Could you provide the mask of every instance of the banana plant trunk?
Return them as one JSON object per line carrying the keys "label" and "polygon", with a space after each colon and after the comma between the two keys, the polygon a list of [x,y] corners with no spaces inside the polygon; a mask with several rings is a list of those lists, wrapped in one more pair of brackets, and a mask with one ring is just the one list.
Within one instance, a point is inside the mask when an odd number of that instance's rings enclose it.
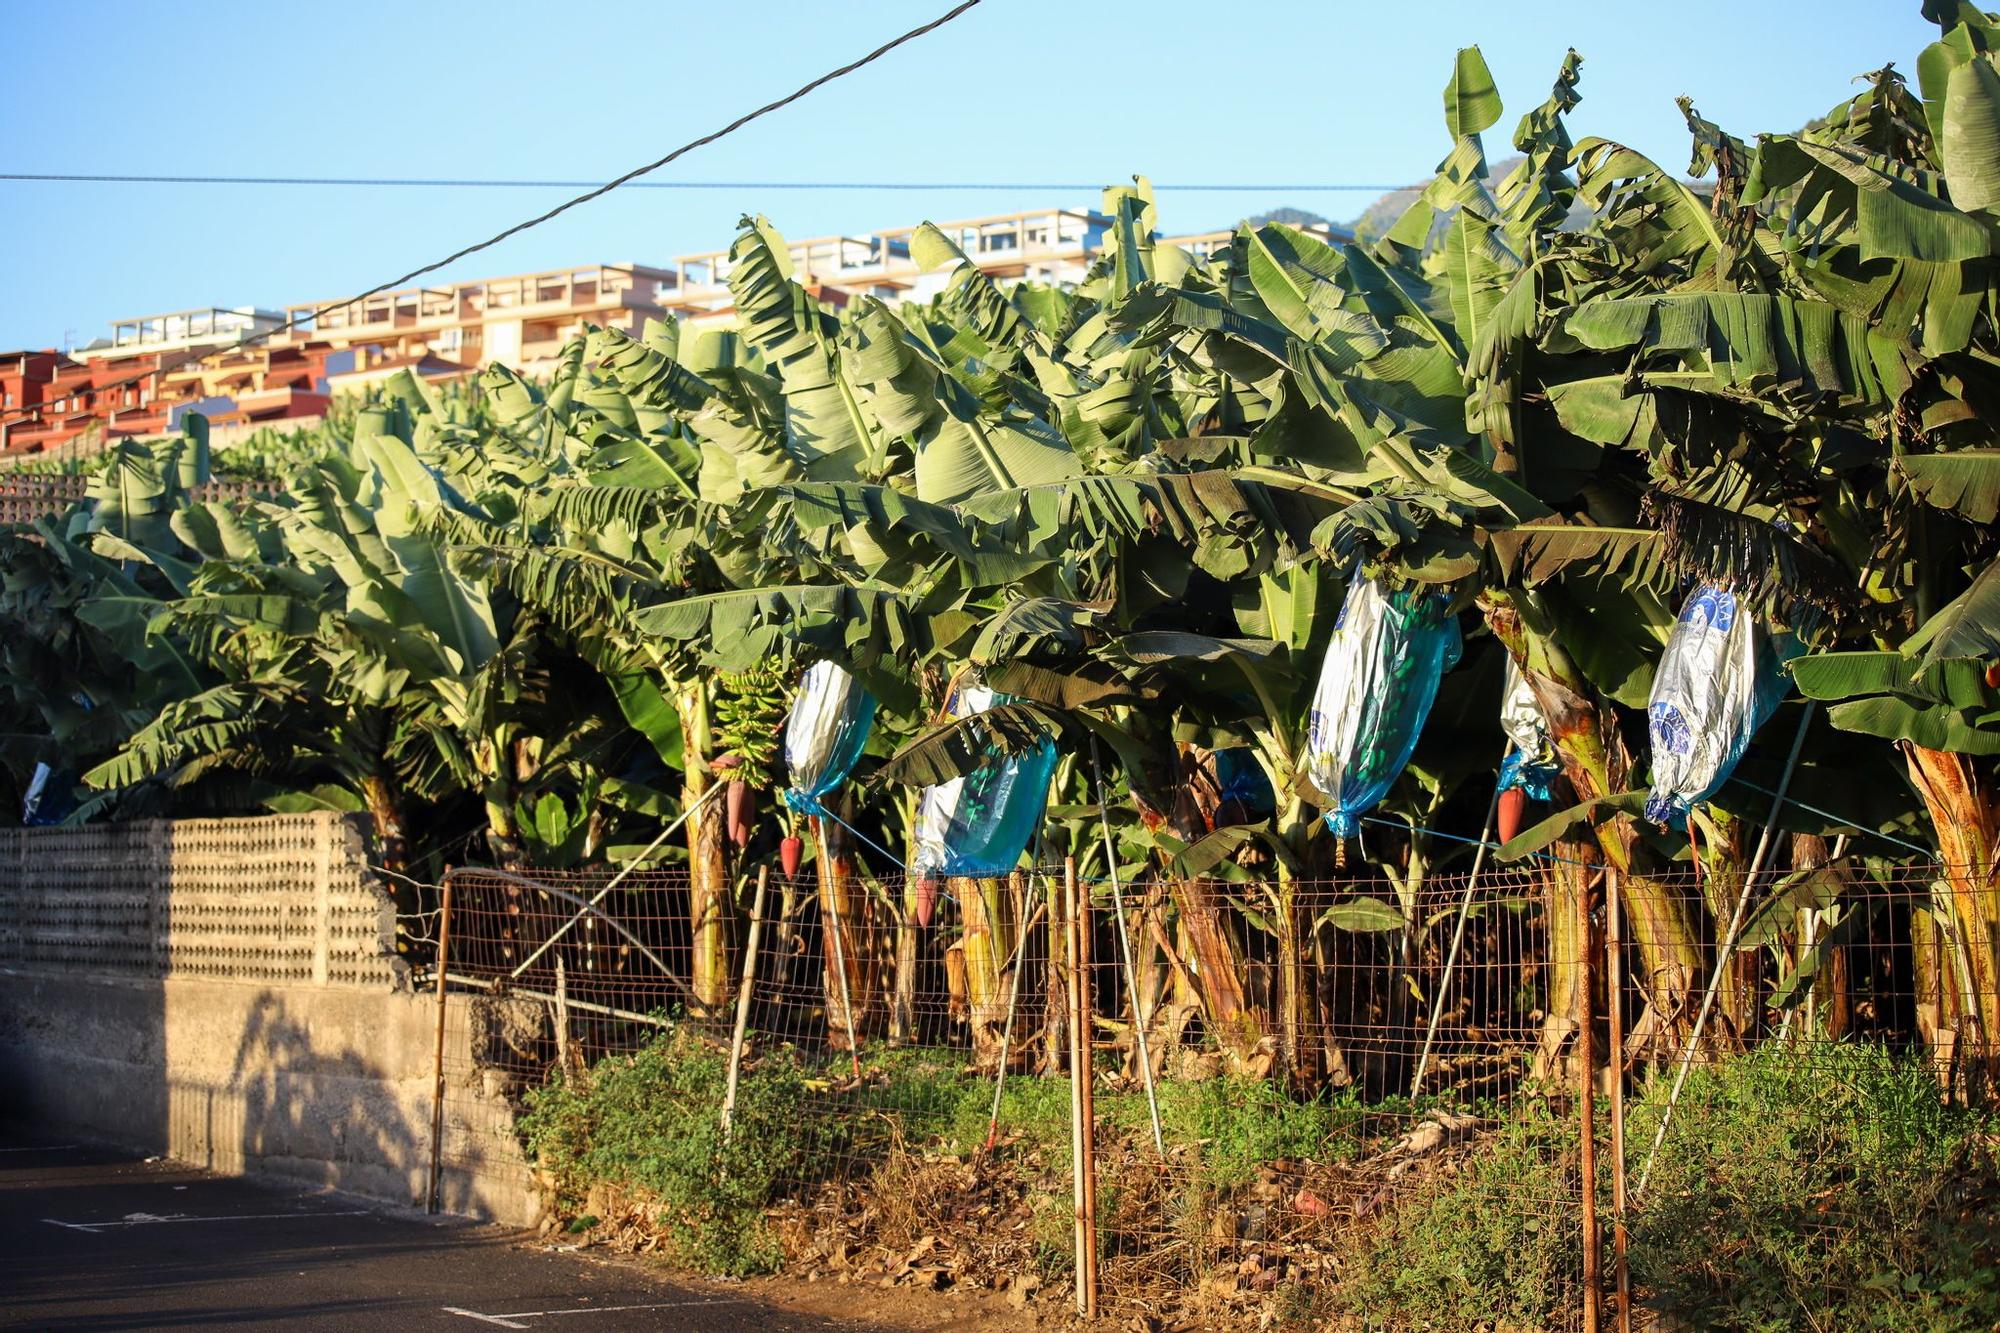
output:
{"label": "banana plant trunk", "polygon": [[[1210,879],[1174,876],[1168,882],[1177,917],[1178,952],[1185,969],[1177,984],[1186,984],[1226,1072],[1236,1076],[1264,1077],[1270,1072],[1269,1011],[1251,1004],[1246,987],[1246,957],[1231,911]],[[1185,774],[1163,819],[1177,839],[1190,845],[1210,831]]]}
{"label": "banana plant trunk", "polygon": [[397,792],[387,777],[379,773],[368,773],[359,780],[360,791],[369,819],[377,865],[392,873],[386,877],[386,889],[396,908],[396,948],[399,953],[410,953],[414,942],[409,933],[411,924],[422,920],[422,914],[439,906],[432,895],[401,875],[407,865],[407,850]]}
{"label": "banana plant trunk", "polygon": [[[1306,1039],[1309,998],[1306,947],[1307,937],[1297,875],[1293,867],[1281,861],[1272,888],[1273,932],[1277,948],[1275,1012],[1276,1063],[1286,1084],[1303,1091],[1314,1086],[1320,1065],[1318,1047]],[[1314,817],[1295,790],[1280,798],[1278,814],[1279,835],[1284,844],[1303,853]]]}
{"label": "banana plant trunk", "polygon": [[822,985],[829,1040],[833,1049],[846,1050],[853,1043],[879,1032],[884,1012],[881,981],[884,933],[876,918],[874,899],[861,884],[846,840],[823,819],[821,823],[821,853],[816,861],[821,924],[825,945],[822,950]]}
{"label": "banana plant trunk", "polygon": [[916,1001],[920,946],[920,929],[914,920],[914,889],[906,892],[903,910],[897,914],[895,960],[890,999],[889,1039],[893,1046],[917,1042]]}
{"label": "banana plant trunk", "polygon": [[482,799],[488,823],[487,836],[490,849],[497,863],[503,867],[516,870],[526,861],[512,807],[512,784],[504,777],[497,777],[488,781],[482,793]]}
{"label": "banana plant trunk", "polygon": [[1069,988],[1071,981],[1067,944],[1070,919],[1062,883],[1050,885],[1046,933],[1047,947],[1044,951],[1042,1051],[1037,1064],[1037,1072],[1045,1076],[1057,1075],[1066,1068],[1069,1051]]}
{"label": "banana plant trunk", "polygon": [[999,1069],[1015,962],[1013,958],[1021,888],[1018,876],[980,879],[954,878],[948,882],[959,903],[962,933],[954,949],[959,951],[964,973],[964,998],[976,1067],[989,1073]]}
{"label": "banana plant trunk", "polygon": [[[1654,878],[1634,872],[1639,836],[1631,818],[1621,815],[1598,822],[1594,833],[1605,861],[1616,869],[1630,934],[1639,954],[1646,1008],[1627,1039],[1628,1054],[1640,1059],[1668,1057],[1692,1026],[1705,970],[1696,922],[1687,904]],[[1547,723],[1575,801],[1585,803],[1628,790],[1632,764],[1610,706],[1599,702],[1581,672],[1554,639],[1546,619],[1503,593],[1488,593],[1482,603],[1490,629],[1522,668]]]}
{"label": "banana plant trunk", "polygon": [[1941,861],[1938,870],[1945,894],[1932,906],[1943,955],[1939,981],[1938,1032],[1947,1032],[1945,994],[1953,994],[1959,1027],[1951,1036],[1956,1049],[1966,1054],[1956,1063],[1971,1094],[1983,1096],[2000,1076],[2000,1052],[1994,1045],[2000,1030],[2000,959],[1996,959],[1996,929],[2000,929],[2000,873],[1995,863],[1996,833],[2000,833],[2000,806],[1989,783],[1969,756],[1927,749],[1901,741],[1911,779],[1924,801],[1933,823]]}
{"label": "banana plant trunk", "polygon": [[1259,1077],[1268,1072],[1271,1057],[1265,1047],[1269,1015],[1249,1003],[1244,985],[1246,970],[1242,947],[1228,919],[1227,909],[1211,882],[1199,877],[1172,880],[1171,891],[1179,920],[1180,952],[1190,974],[1203,1022],[1229,1074]]}
{"label": "banana plant trunk", "polygon": [[[1718,810],[1709,810],[1702,821],[1708,828],[1698,851],[1703,899],[1712,920],[1722,924],[1734,919],[1740,899],[1748,886],[1742,822]],[[1754,948],[1738,948],[1731,957],[1718,994],[1718,1002],[1709,1039],[1718,1048],[1737,1049],[1755,1040],[1761,1021],[1761,991],[1762,951]]]}
{"label": "banana plant trunk", "polygon": [[1579,926],[1579,898],[1585,891],[1599,850],[1595,844],[1567,838],[1556,844],[1556,857],[1542,872],[1544,921],[1546,926],[1544,950],[1547,981],[1542,1028],[1533,1068],[1533,1078],[1545,1087],[1560,1089],[1571,1085],[1567,1052],[1576,1034],[1583,970],[1581,964],[1583,941]]}
{"label": "banana plant trunk", "polygon": [[360,778],[360,790],[369,818],[379,864],[393,871],[402,871],[406,868],[407,852],[399,801],[395,789],[387,777],[378,773],[371,773]]}
{"label": "banana plant trunk", "polygon": [[685,750],[683,808],[691,812],[683,825],[689,853],[690,985],[700,1019],[717,1019],[726,1013],[733,990],[730,972],[730,886],[724,849],[726,814],[718,800],[702,800],[718,780],[709,767],[712,738],[708,690],[698,683],[679,689],[677,702],[683,728]]}

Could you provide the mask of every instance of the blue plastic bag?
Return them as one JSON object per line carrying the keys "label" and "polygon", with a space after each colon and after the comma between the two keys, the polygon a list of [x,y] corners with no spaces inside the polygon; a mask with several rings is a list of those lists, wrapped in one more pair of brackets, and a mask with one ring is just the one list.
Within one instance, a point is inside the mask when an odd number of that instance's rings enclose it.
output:
{"label": "blue plastic bag", "polygon": [[[1011,873],[1042,820],[1057,759],[1055,746],[1046,740],[1025,752],[992,758],[972,773],[924,790],[920,801],[916,830],[917,849],[910,872],[921,881],[937,876],[983,878]],[[981,684],[966,682],[955,688],[946,706],[947,716],[954,719],[972,716],[1013,700]]]}
{"label": "blue plastic bag", "polygon": [[1653,785],[1645,808],[1646,818],[1663,827],[1684,822],[1691,807],[1710,798],[1729,778],[1756,732],[1789,693],[1790,681],[1782,666],[1804,649],[1793,634],[1764,630],[1734,592],[1709,583],[1698,587],[1683,606],[1654,677],[1648,710]]}
{"label": "blue plastic bag", "polygon": [[[1219,796],[1218,823],[1247,823],[1270,816],[1275,810],[1275,797],[1267,774],[1250,748],[1238,746],[1213,751],[1213,759]],[[1221,816],[1224,811],[1239,818],[1226,819]]]}
{"label": "blue plastic bag", "polygon": [[51,826],[59,824],[74,808],[71,785],[65,774],[44,763],[38,762],[24,796],[22,823],[26,826]]}
{"label": "blue plastic bag", "polygon": [[783,752],[792,784],[783,798],[791,809],[807,815],[826,816],[822,799],[844,781],[865,749],[877,707],[874,697],[840,666],[825,660],[806,670],[789,715]]}
{"label": "blue plastic bag", "polygon": [[1330,803],[1323,817],[1335,835],[1344,838],[1358,832],[1360,817],[1377,803],[1406,766],[1436,696],[1443,673],[1459,661],[1462,645],[1456,618],[1450,614],[1448,598],[1425,590],[1389,593],[1372,579],[1358,578],[1351,584],[1323,664],[1308,721],[1306,774]]}

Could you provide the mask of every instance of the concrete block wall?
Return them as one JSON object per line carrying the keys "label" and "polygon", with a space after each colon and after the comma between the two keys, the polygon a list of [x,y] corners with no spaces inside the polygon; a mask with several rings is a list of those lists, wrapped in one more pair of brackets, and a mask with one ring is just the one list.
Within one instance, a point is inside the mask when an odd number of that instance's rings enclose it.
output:
{"label": "concrete block wall", "polygon": [[[428,1180],[437,1010],[434,996],[412,992],[399,963],[363,941],[362,924],[381,919],[359,840],[309,822],[339,819],[321,814],[276,830],[266,820],[200,821],[198,867],[174,865],[174,827],[76,830],[76,845],[62,847],[64,830],[30,830],[40,865],[23,867],[17,835],[0,845],[0,1109],[81,1136],[113,1141],[214,1169],[330,1186],[397,1204],[423,1204]],[[441,1188],[446,1211],[524,1227],[539,1219],[532,1174],[515,1143],[509,1102],[459,1075],[448,1099]],[[446,1017],[447,1069],[469,1068],[467,997],[452,996]],[[50,898],[51,866],[60,863],[62,884],[92,884],[86,920]],[[232,879],[241,905],[217,902],[220,885]]]}

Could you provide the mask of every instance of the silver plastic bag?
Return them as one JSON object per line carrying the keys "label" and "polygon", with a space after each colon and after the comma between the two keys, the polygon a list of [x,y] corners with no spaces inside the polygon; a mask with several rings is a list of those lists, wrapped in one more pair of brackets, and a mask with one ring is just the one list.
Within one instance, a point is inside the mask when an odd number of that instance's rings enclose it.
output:
{"label": "silver plastic bag", "polygon": [[866,746],[877,702],[847,671],[831,661],[822,661],[805,671],[788,717],[783,751],[791,782],[785,798],[790,807],[806,814],[825,815],[821,800],[846,778]]}
{"label": "silver plastic bag", "polygon": [[1710,798],[1727,781],[1757,730],[1783,700],[1789,685],[1781,664],[1801,650],[1794,636],[1767,632],[1735,592],[1705,583],[1684,604],[1655,673],[1647,715],[1652,754],[1652,789],[1646,805],[1646,818],[1664,827],[1684,822],[1690,807]]}
{"label": "silver plastic bag", "polygon": [[1507,660],[1500,723],[1513,748],[1501,765],[1498,785],[1502,791],[1520,789],[1534,800],[1545,801],[1551,799],[1550,784],[1559,770],[1559,762],[1547,723],[1525,675],[1510,655]]}
{"label": "silver plastic bag", "polygon": [[1461,638],[1447,598],[1426,589],[1389,592],[1373,579],[1357,577],[1351,585],[1324,661],[1307,722],[1306,775],[1329,802],[1324,818],[1336,837],[1353,837],[1365,812],[1379,802],[1407,764],[1435,698],[1443,672],[1459,661]]}

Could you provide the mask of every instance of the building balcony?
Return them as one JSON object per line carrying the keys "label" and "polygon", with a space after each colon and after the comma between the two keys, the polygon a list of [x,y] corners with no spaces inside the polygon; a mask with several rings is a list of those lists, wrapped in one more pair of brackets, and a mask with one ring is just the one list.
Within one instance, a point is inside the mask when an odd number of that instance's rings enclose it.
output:
{"label": "building balcony", "polygon": [[361,302],[318,313],[320,305],[288,306],[287,316],[300,322],[288,341],[365,339],[408,332],[421,333],[480,323],[490,318],[543,317],[561,313],[621,309],[659,309],[658,291],[676,281],[673,273],[640,265],[598,265],[483,280],[438,289],[409,289],[378,294]]}
{"label": "building balcony", "polygon": [[72,354],[77,360],[103,359],[229,344],[258,333],[276,329],[284,323],[284,317],[275,312],[251,307],[197,309],[115,321],[112,337],[77,350]]}

